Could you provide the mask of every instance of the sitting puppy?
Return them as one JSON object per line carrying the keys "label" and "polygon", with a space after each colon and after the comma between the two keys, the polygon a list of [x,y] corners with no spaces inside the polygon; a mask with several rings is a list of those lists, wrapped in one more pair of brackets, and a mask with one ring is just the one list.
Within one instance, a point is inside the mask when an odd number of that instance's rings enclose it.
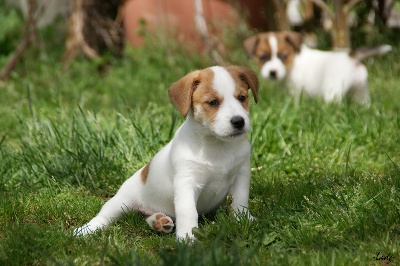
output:
{"label": "sitting puppy", "polygon": [[292,94],[298,95],[302,90],[310,96],[322,97],[327,102],[335,101],[340,102],[344,96],[349,96],[362,103],[369,105],[370,101],[367,80],[368,73],[366,68],[361,62],[361,60],[373,55],[382,54],[391,50],[391,46],[385,45],[369,48],[363,48],[349,53],[341,51],[322,51],[309,48],[302,44],[302,38],[300,34],[295,32],[266,32],[250,37],[244,41],[244,47],[249,57],[255,57],[261,69],[261,76],[267,79],[282,80],[286,82]]}
{"label": "sitting puppy", "polygon": [[251,89],[255,102],[257,102],[258,84],[257,74],[248,68],[240,66],[216,67],[191,72],[172,85],[169,90],[170,97],[175,106],[187,118],[169,143],[157,153],[151,161],[123,183],[116,195],[107,202],[93,219],[81,227],[74,230],[74,235],[87,235],[106,226],[123,215],[126,211],[135,210],[145,213],[147,223],[155,230],[168,233],[172,231],[176,220],[176,233],[178,240],[189,238],[193,239],[192,229],[198,227],[198,213],[209,213],[223,203],[229,193],[233,198],[231,206],[237,219],[243,212],[249,219],[253,219],[247,209],[248,205],[250,178],[250,144],[247,138],[247,133],[250,129],[249,112],[249,97],[248,90]]}

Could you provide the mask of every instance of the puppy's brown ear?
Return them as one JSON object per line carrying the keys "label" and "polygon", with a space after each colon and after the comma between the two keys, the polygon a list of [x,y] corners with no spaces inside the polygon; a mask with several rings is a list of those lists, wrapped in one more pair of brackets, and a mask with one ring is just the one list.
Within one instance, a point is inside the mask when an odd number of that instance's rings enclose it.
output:
{"label": "puppy's brown ear", "polygon": [[244,40],[243,44],[244,50],[245,48],[246,53],[249,58],[254,56],[256,47],[257,47],[259,41],[259,37],[258,35],[254,35]]}
{"label": "puppy's brown ear", "polygon": [[299,33],[291,31],[287,31],[283,33],[285,34],[285,40],[291,45],[292,45],[296,53],[300,52],[301,46],[303,40],[302,39],[302,35]]}
{"label": "puppy's brown ear", "polygon": [[258,98],[259,82],[257,75],[254,71],[247,67],[243,66],[228,66],[229,67],[226,67],[227,71],[231,73],[236,73],[233,75],[237,75],[238,78],[246,83],[251,90],[255,101],[256,103],[258,102]]}
{"label": "puppy's brown ear", "polygon": [[183,116],[187,115],[191,106],[193,92],[200,82],[198,78],[199,74],[199,71],[194,71],[179,79],[177,82],[173,83],[169,89],[169,94],[170,98],[174,105],[180,112]]}

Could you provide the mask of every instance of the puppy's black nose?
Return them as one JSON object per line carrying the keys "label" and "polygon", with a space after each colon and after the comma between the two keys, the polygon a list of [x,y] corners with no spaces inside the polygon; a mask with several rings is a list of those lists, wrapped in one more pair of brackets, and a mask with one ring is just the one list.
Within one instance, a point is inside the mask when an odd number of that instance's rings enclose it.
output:
{"label": "puppy's black nose", "polygon": [[274,79],[278,78],[277,77],[277,72],[275,70],[271,70],[270,73],[270,77]]}
{"label": "puppy's black nose", "polygon": [[235,116],[233,117],[232,117],[230,121],[234,128],[239,129],[243,128],[245,124],[244,118],[240,116]]}

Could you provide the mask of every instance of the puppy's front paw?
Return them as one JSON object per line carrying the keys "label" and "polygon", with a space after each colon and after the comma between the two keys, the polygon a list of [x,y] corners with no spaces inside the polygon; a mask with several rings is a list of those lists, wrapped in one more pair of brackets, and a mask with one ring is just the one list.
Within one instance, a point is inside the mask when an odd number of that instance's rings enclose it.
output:
{"label": "puppy's front paw", "polygon": [[189,244],[195,243],[194,242],[196,239],[194,235],[192,234],[194,233],[187,233],[185,234],[177,234],[177,237],[176,235],[177,242]]}
{"label": "puppy's front paw", "polygon": [[168,216],[163,213],[155,213],[146,218],[146,222],[148,223],[150,227],[159,232],[166,233],[171,233],[174,227],[174,223],[172,219]]}
{"label": "puppy's front paw", "polygon": [[237,221],[240,221],[247,218],[250,221],[254,221],[258,219],[253,216],[252,216],[248,210],[244,210],[246,211],[240,211],[234,212],[235,217]]}
{"label": "puppy's front paw", "polygon": [[257,218],[253,216],[249,213],[247,215],[248,220],[251,221],[256,221],[257,219]]}
{"label": "puppy's front paw", "polygon": [[87,223],[89,224],[86,224],[81,227],[74,229],[73,234],[76,238],[77,237],[83,236],[95,233],[96,231],[100,229],[98,226],[94,226],[94,225]]}

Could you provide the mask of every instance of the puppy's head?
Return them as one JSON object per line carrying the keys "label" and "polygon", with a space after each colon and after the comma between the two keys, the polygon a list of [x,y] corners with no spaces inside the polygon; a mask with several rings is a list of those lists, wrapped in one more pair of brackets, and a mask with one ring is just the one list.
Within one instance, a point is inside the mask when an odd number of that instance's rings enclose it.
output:
{"label": "puppy's head", "polygon": [[285,78],[287,73],[291,68],[296,54],[300,52],[302,38],[300,34],[295,32],[285,31],[283,32],[266,32],[255,35],[246,39],[243,44],[247,54],[250,57],[254,57],[261,68],[261,74],[263,78],[270,79],[281,80]]}
{"label": "puppy's head", "polygon": [[256,73],[246,67],[240,66],[236,66],[222,67],[216,66],[210,68],[194,71],[188,74],[173,84],[169,90],[169,94],[172,101],[177,108],[184,116],[188,115],[192,116],[194,120],[202,126],[206,134],[210,134],[220,139],[227,140],[234,139],[238,137],[246,135],[250,128],[250,123],[248,115],[249,107],[249,89],[251,89],[255,102],[257,102],[258,90],[258,81]]}

